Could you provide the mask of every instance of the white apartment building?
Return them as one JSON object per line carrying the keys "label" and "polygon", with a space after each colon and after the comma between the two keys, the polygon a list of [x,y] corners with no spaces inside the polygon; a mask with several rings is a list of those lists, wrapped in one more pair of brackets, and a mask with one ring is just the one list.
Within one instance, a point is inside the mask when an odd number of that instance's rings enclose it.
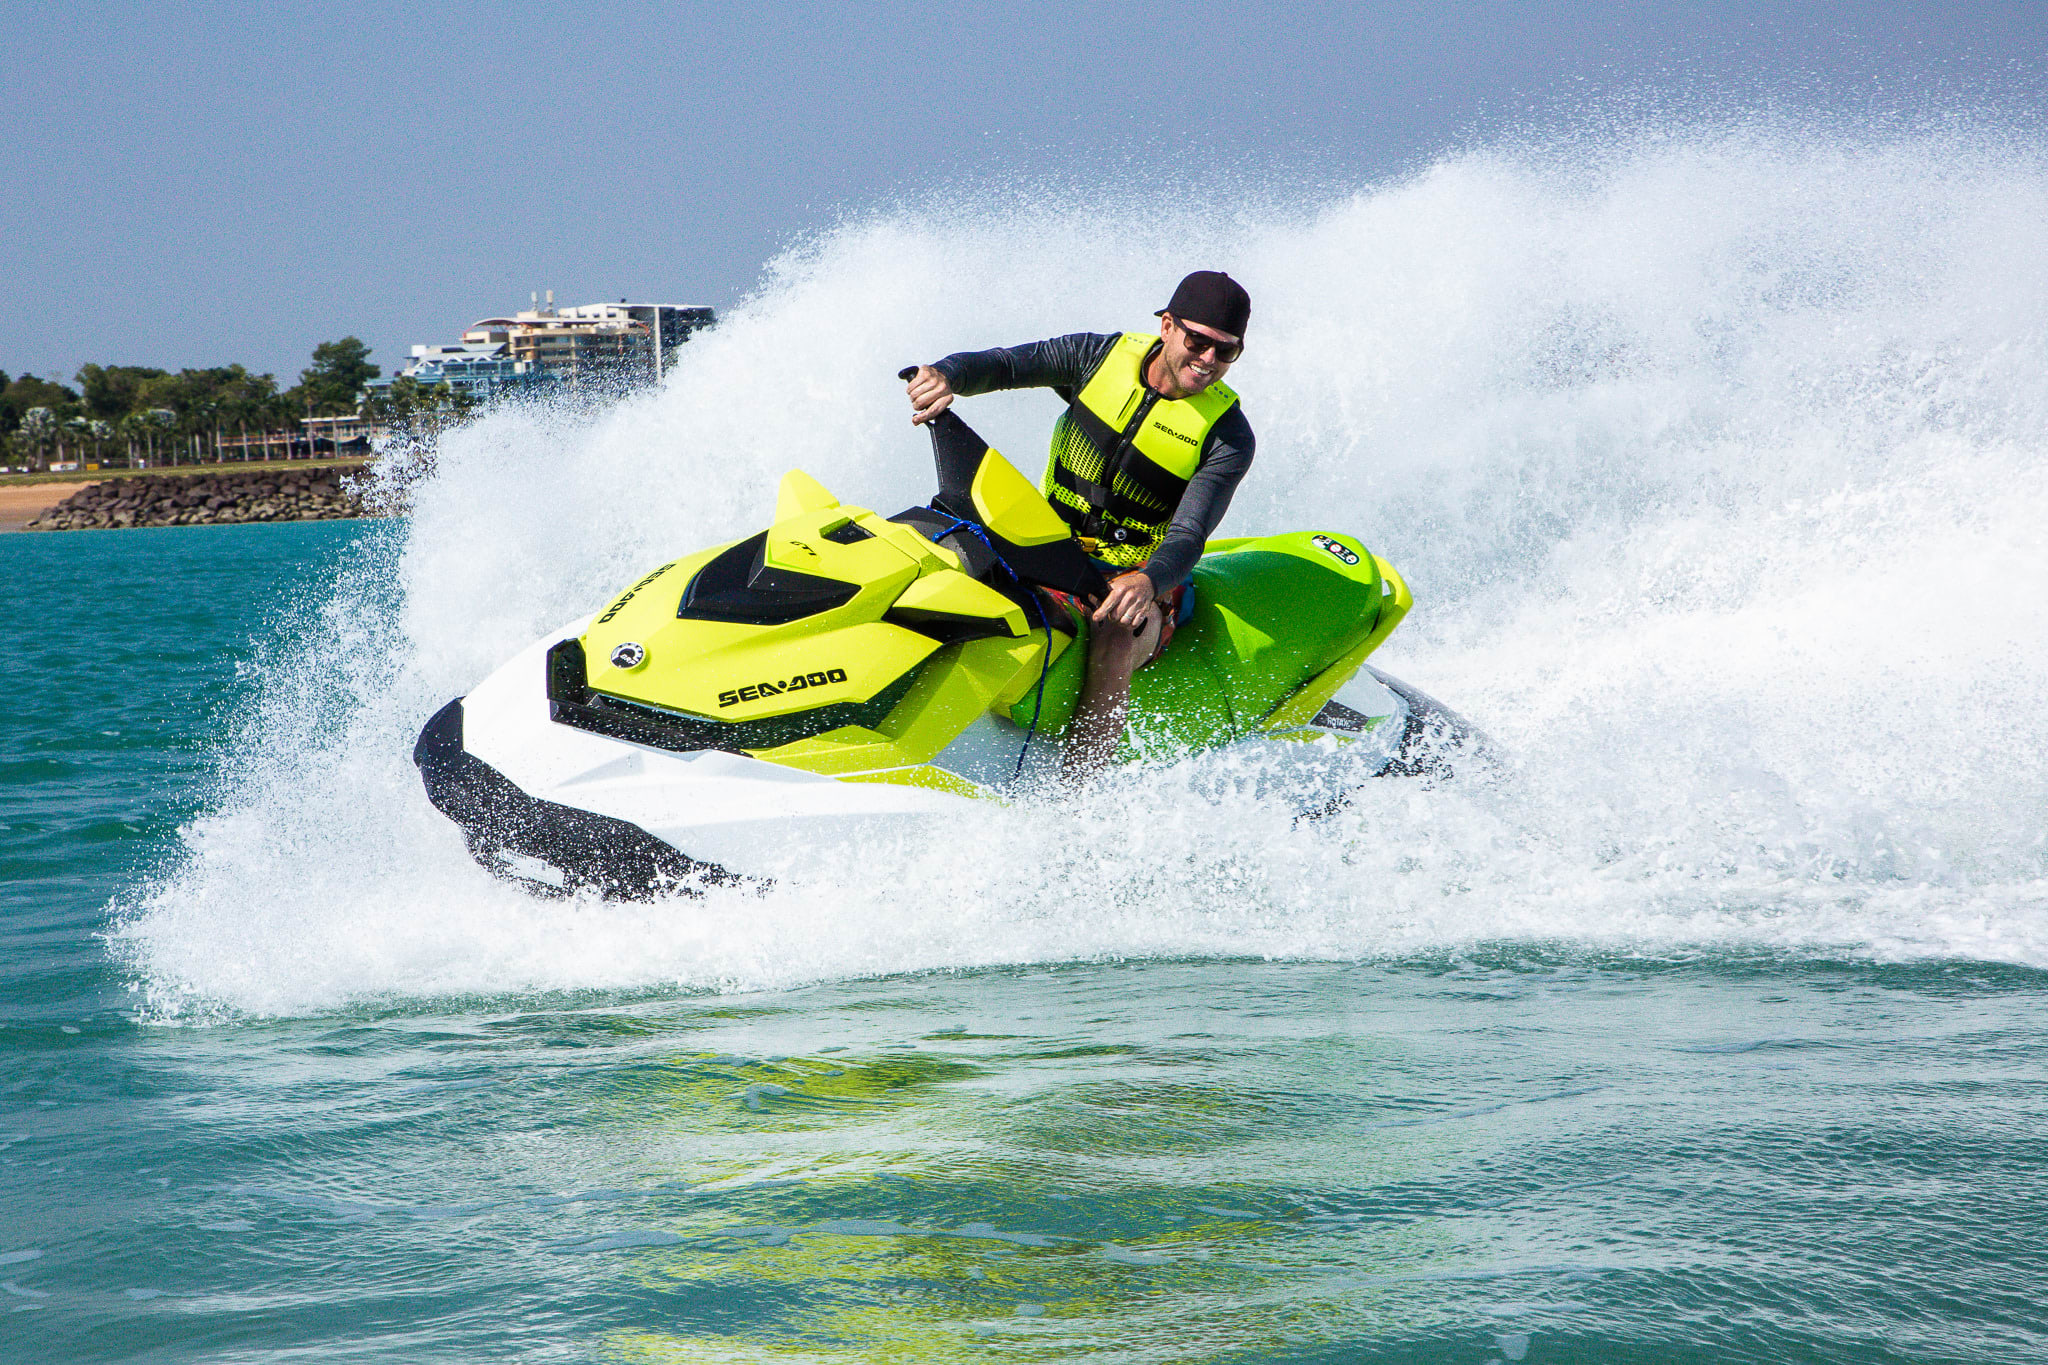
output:
{"label": "white apartment building", "polygon": [[501,357],[510,360],[520,373],[573,384],[658,382],[673,361],[673,353],[692,333],[716,320],[711,307],[628,303],[599,303],[556,308],[551,290],[545,303],[510,315],[480,319],[461,335],[464,348],[505,348]]}

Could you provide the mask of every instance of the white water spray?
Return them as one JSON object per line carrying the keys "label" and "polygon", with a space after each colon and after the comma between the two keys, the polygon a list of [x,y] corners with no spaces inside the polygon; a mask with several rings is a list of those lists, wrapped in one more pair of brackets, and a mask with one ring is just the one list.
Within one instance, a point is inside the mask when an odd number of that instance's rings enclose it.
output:
{"label": "white water spray", "polygon": [[[855,222],[774,262],[762,291],[690,347],[665,388],[594,417],[506,409],[446,439],[410,520],[374,542],[275,667],[178,866],[120,909],[115,938],[160,1010],[303,1011],[361,999],[561,989],[740,988],[872,973],[1098,955],[1429,955],[1502,940],[1650,954],[1694,949],[2048,961],[2048,160],[2030,140],[1975,131],[1890,140],[1720,130],[1646,135],[1612,148],[1472,153],[1340,201],[1229,218],[1091,203],[949,205]],[[1253,288],[1251,344],[1233,374],[1261,443],[1225,534],[1326,527],[1357,532],[1407,574],[1419,605],[1377,661],[1472,716],[1512,755],[1513,772],[1492,784],[1377,783],[1340,817],[1298,830],[1231,756],[1115,779],[1074,808],[977,809],[939,846],[893,847],[773,892],[642,907],[531,899],[479,871],[423,794],[408,757],[420,722],[519,647],[673,553],[755,530],[784,468],[802,466],[847,500],[889,513],[929,496],[929,457],[891,374],[903,363],[1071,330],[1141,327],[1184,269],[1223,264]],[[1041,456],[1057,400],[1029,392],[967,401],[968,420],[1027,468]]]}

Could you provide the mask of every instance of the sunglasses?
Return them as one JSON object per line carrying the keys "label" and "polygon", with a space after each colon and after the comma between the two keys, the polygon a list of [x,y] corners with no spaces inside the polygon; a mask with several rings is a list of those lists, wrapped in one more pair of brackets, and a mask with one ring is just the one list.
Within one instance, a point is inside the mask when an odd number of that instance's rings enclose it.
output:
{"label": "sunglasses", "polygon": [[1225,342],[1190,329],[1185,322],[1176,317],[1172,319],[1177,329],[1181,331],[1188,349],[1197,356],[1206,351],[1213,351],[1217,360],[1226,364],[1234,362],[1242,353],[1242,343]]}

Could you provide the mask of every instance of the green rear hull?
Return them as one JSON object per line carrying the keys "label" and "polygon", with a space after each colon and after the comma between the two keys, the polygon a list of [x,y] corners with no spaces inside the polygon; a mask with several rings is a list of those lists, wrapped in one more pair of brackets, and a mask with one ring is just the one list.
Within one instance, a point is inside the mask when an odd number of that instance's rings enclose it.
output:
{"label": "green rear hull", "polygon": [[[1213,542],[1193,573],[1194,610],[1160,658],[1134,675],[1125,758],[1156,757],[1210,748],[1268,729],[1307,723],[1394,626],[1408,603],[1369,553],[1350,537],[1298,532],[1258,538]],[[1060,656],[1047,677],[1037,729],[1051,736],[1061,735],[1072,717],[1084,679],[1086,622],[1081,623],[1083,638]],[[1030,727],[1038,699],[1028,695],[1008,711],[1013,724]]]}

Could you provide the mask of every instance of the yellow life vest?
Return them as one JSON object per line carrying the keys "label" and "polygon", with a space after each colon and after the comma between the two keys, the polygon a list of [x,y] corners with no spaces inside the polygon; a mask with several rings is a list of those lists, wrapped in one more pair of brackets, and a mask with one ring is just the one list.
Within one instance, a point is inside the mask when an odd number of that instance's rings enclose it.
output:
{"label": "yellow life vest", "polygon": [[1078,534],[1096,541],[1092,553],[1112,565],[1141,566],[1165,531],[1201,459],[1211,429],[1239,401],[1234,391],[1219,381],[1187,399],[1165,399],[1143,379],[1147,360],[1161,338],[1152,334],[1125,333],[1101,361],[1055,425],[1042,491]]}

